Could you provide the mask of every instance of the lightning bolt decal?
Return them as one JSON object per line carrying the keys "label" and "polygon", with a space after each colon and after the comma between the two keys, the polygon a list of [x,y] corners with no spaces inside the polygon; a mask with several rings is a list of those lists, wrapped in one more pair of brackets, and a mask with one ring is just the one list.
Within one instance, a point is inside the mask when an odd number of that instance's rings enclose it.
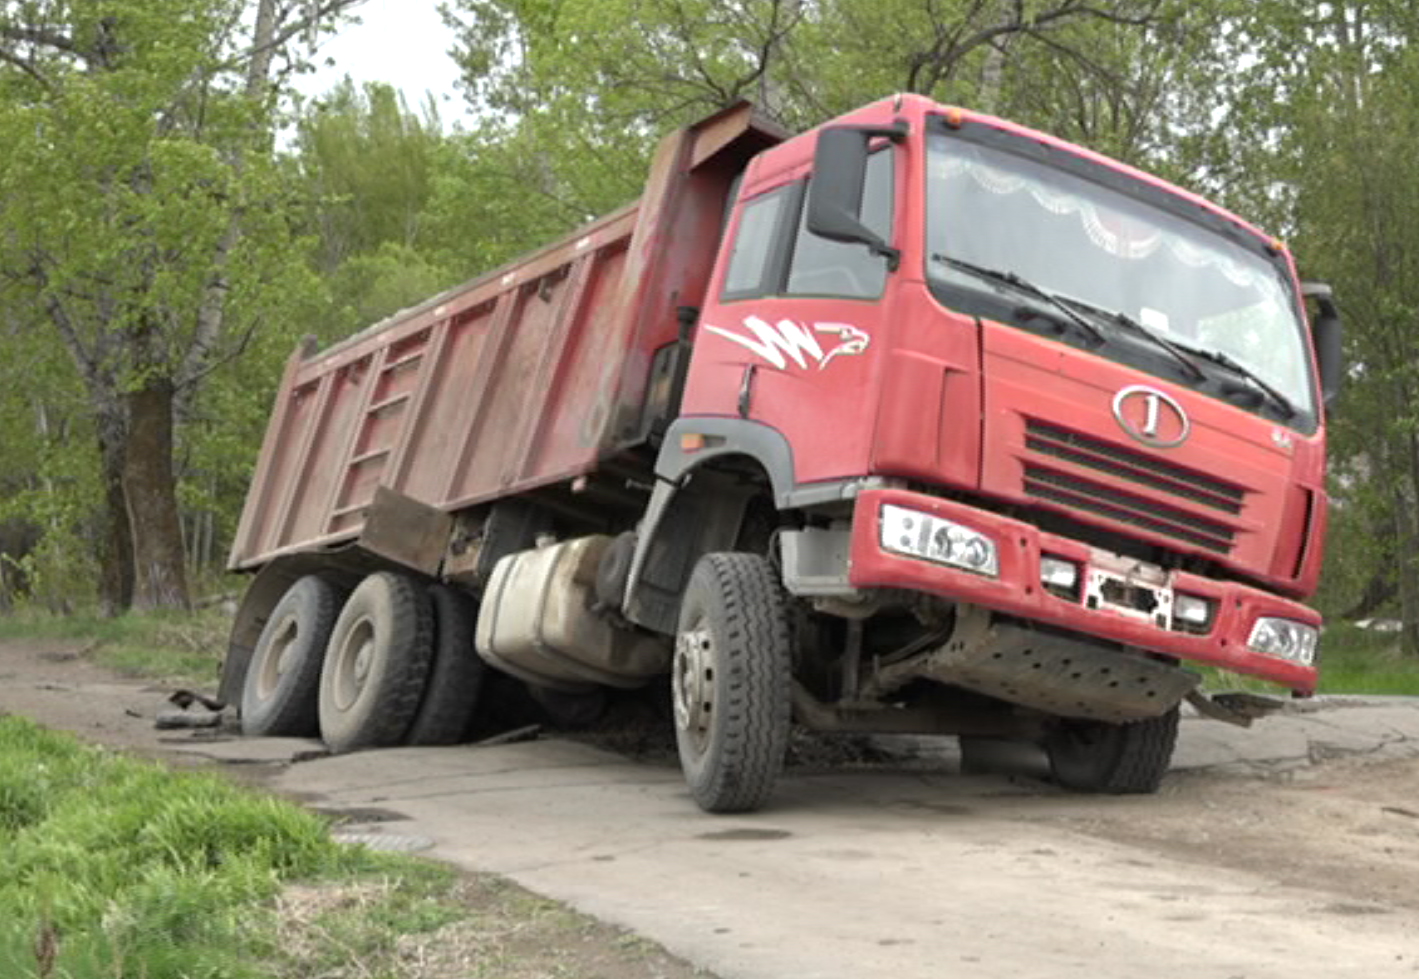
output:
{"label": "lightning bolt decal", "polygon": [[[790,362],[806,370],[811,360],[821,370],[836,357],[865,353],[871,337],[864,331],[852,325],[839,323],[816,323],[811,328],[790,319],[782,319],[775,325],[753,315],[744,318],[744,326],[752,335],[747,336],[705,323],[705,329],[744,347],[780,370],[786,369]],[[826,353],[815,334],[835,336],[841,341]]]}

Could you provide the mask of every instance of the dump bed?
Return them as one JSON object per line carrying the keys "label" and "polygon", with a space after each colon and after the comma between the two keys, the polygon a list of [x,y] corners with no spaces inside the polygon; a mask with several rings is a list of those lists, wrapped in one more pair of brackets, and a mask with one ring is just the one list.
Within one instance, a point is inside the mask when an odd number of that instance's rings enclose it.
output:
{"label": "dump bed", "polygon": [[677,308],[699,306],[713,264],[732,180],[752,156],[785,136],[742,103],[666,138],[656,153],[643,198],[546,248],[413,308],[317,354],[309,343],[293,354],[284,372],[228,563],[233,570],[256,568],[280,555],[311,550],[355,537],[380,485],[449,512],[586,474],[645,437],[642,417],[653,355],[678,337]]}

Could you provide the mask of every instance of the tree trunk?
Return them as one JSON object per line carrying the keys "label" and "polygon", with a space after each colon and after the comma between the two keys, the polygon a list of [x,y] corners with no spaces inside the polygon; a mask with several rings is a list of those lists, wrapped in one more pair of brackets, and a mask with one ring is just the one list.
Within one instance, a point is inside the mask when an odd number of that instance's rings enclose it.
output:
{"label": "tree trunk", "polygon": [[[987,45],[981,72],[980,88],[975,103],[981,111],[992,114],[998,114],[1002,111],[1001,98],[1006,57],[1006,48],[1012,39],[1012,34],[1003,34]],[[999,0],[996,12],[1003,28],[1017,22],[1017,16],[1013,10],[1010,0]]]}
{"label": "tree trunk", "polygon": [[134,562],[132,534],[123,484],[124,474],[124,426],[119,418],[106,418],[99,418],[99,449],[104,497],[98,537],[99,581],[99,597],[102,614],[108,617],[120,616],[132,606],[134,593]]}
{"label": "tree trunk", "polygon": [[1414,512],[1410,493],[1400,490],[1395,493],[1396,522],[1398,526],[1398,587],[1403,625],[1400,637],[1402,654],[1410,657],[1419,656],[1419,559],[1416,559],[1415,549],[1419,544],[1419,515]]}
{"label": "tree trunk", "polygon": [[173,465],[173,416],[174,394],[172,382],[157,377],[127,396],[129,423],[123,482],[132,534],[134,566],[136,577],[133,606],[140,609],[190,608],[182,534]]}

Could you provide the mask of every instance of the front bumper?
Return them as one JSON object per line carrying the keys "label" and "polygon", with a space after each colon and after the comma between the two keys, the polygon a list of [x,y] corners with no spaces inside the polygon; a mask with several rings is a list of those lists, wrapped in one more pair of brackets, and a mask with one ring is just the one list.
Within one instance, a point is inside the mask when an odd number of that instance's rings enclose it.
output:
{"label": "front bumper", "polygon": [[[1147,618],[1106,607],[1088,609],[1082,601],[1058,596],[1041,586],[1041,554],[1069,559],[1087,570],[1095,565],[1099,553],[1085,543],[1041,531],[1030,524],[956,502],[904,490],[876,489],[862,491],[857,498],[852,531],[849,583],[856,588],[897,588],[928,593],[989,608],[1026,619],[1279,683],[1301,694],[1315,693],[1318,676],[1317,668],[1251,651],[1247,644],[1257,618],[1270,615],[1320,627],[1320,615],[1306,606],[1242,584],[1211,579],[1180,571],[1167,572],[1167,588],[1211,600],[1213,612],[1206,635],[1199,635],[1161,626]],[[998,544],[999,576],[990,578],[887,551],[880,546],[881,507],[889,504],[932,514],[988,535]]]}

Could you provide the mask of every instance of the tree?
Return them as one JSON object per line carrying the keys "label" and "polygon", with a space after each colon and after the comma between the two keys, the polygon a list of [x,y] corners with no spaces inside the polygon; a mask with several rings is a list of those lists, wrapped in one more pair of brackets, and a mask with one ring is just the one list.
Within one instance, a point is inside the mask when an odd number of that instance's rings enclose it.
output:
{"label": "tree", "polygon": [[273,119],[285,77],[295,64],[293,42],[360,0],[251,0],[9,0],[0,5],[0,164],[0,278],[28,295],[44,326],[60,339],[83,386],[99,451],[104,492],[103,599],[110,608],[186,606],[188,599],[174,465],[177,431],[190,414],[204,380],[245,349],[300,266],[286,213],[289,203],[271,154]]}
{"label": "tree", "polygon": [[329,276],[352,256],[372,252],[386,243],[417,248],[426,238],[423,227],[433,188],[439,150],[444,138],[435,103],[428,101],[420,115],[411,111],[399,93],[389,85],[376,83],[357,88],[348,78],[302,113],[297,123],[297,162],[309,190],[319,202],[317,270]]}
{"label": "tree", "polygon": [[[449,0],[444,13],[460,34],[454,57],[463,65],[465,91],[474,108],[484,164],[491,169],[499,147],[517,147],[504,158],[503,178],[528,188],[521,196],[562,210],[564,228],[635,197],[650,152],[661,133],[747,98],[791,129],[805,128],[892,92],[910,91],[979,108],[1017,111],[1024,123],[1088,120],[1090,137],[1103,137],[1108,126],[1127,135],[1117,141],[1131,152],[1145,146],[1167,87],[1168,72],[1180,66],[1182,25],[1202,4],[1165,0],[742,0]],[[1078,101],[1068,112],[1039,98],[1040,77],[1073,81]],[[1113,116],[1092,104],[1112,98]],[[1142,58],[1147,70],[1132,68]]]}

